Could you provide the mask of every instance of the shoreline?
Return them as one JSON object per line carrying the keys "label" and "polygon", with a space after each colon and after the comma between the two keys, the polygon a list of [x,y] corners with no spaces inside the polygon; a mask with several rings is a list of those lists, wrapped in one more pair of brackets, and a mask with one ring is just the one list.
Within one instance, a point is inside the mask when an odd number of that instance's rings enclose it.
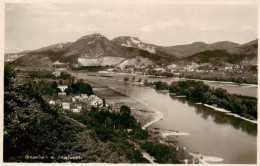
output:
{"label": "shoreline", "polygon": [[220,81],[210,80],[196,79],[191,79],[183,77],[182,78],[182,79],[191,80],[199,81],[208,82],[214,82],[224,84],[234,84],[238,86],[254,86],[258,87],[258,84],[254,84],[250,83],[251,84],[241,83],[242,84],[239,83],[227,81]]}
{"label": "shoreline", "polygon": [[220,162],[224,161],[224,159],[219,157],[213,156],[207,156],[199,154],[193,153],[190,152],[189,154],[199,161],[201,164],[212,164],[208,162]]}
{"label": "shoreline", "polygon": [[[158,110],[143,102],[138,99],[132,97],[127,95],[124,93],[120,92],[121,93],[138,102],[146,106],[155,112],[152,112],[156,115],[153,116],[153,120],[152,120],[144,125],[143,124],[142,129],[146,129],[147,127],[163,118],[165,115]],[[108,87],[117,92],[119,92],[117,90],[111,87]]]}
{"label": "shoreline", "polygon": [[[148,77],[149,78],[175,78],[189,80],[194,80],[206,82],[214,82],[224,84],[235,84],[236,86],[240,86],[244,87],[243,86],[249,87],[253,86],[251,87],[258,87],[258,84],[246,83],[239,83],[228,81],[224,81],[208,80],[192,78],[178,77],[170,77],[160,76],[162,77],[158,76],[160,77],[157,76],[153,77],[153,75],[142,75],[138,74],[134,73],[136,74],[132,74],[130,75],[138,76],[142,76],[144,78]],[[117,72],[119,73],[114,72],[112,73],[100,73],[103,74],[108,74],[115,75],[117,74],[122,75],[129,74],[131,73]]]}
{"label": "shoreline", "polygon": [[[115,86],[107,86],[109,88],[117,92],[119,92],[134,100],[142,105],[147,106],[150,111],[149,117],[146,122],[145,120],[142,124],[143,127],[142,128],[146,130],[149,130],[149,126],[155,123],[165,116],[167,115],[165,115],[158,110],[148,104],[147,104],[143,102],[138,99],[131,97],[117,90],[117,86],[113,87]],[[185,151],[190,155],[186,155],[188,156],[191,155],[194,161],[195,160],[201,162],[199,163],[216,162],[220,162],[220,158],[211,156],[204,156],[199,154],[195,156],[188,152],[184,146],[183,151]],[[171,133],[161,133],[160,131],[160,135],[162,135],[164,134],[165,137],[167,137],[171,135],[177,135],[177,132],[170,134]],[[186,159],[182,160],[186,163],[187,162],[192,162],[192,159],[187,160],[187,158],[185,157]],[[164,141],[167,145],[167,138],[161,137],[164,144]],[[145,117],[145,115],[141,113],[142,116]],[[223,112],[226,113],[230,113],[228,112]],[[226,110],[222,110],[222,112],[224,111]],[[147,158],[147,157],[148,156],[144,157]],[[178,134],[181,135],[183,134]],[[202,159],[200,158],[203,157]],[[198,104],[200,104],[199,102]]]}
{"label": "shoreline", "polygon": [[205,106],[213,109],[216,111],[222,112],[226,114],[226,115],[230,115],[243,120],[256,124],[257,124],[257,121],[255,120],[251,120],[236,114],[232,113],[232,112],[227,110],[223,108],[219,108],[211,105],[206,104],[202,104]]}
{"label": "shoreline", "polygon": [[[240,119],[256,124],[257,124],[257,120],[251,120],[247,118],[241,116],[237,114],[235,114],[230,111],[223,108],[216,107],[208,104],[203,104],[199,102],[200,103],[195,103],[193,104],[203,105],[210,108],[214,109],[216,111],[224,113],[227,115],[233,116]],[[180,98],[187,97],[185,96],[177,96],[171,93],[168,93],[171,95],[175,97]]]}

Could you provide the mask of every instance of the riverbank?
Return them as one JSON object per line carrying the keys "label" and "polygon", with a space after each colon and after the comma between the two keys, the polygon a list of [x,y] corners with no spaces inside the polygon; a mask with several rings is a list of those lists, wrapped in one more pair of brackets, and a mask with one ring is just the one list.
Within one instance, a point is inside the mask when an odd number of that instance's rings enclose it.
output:
{"label": "riverbank", "polygon": [[211,82],[225,84],[232,84],[236,86],[256,86],[257,88],[258,84],[254,84],[240,83],[233,82],[227,81],[218,81],[210,80],[196,79],[182,78],[184,80],[192,80],[196,81]]}
{"label": "riverbank", "polygon": [[[192,133],[188,136],[167,136],[166,139],[172,142],[178,141],[178,143],[175,142],[176,149],[187,151],[194,153],[200,152],[199,153],[206,156],[215,156],[223,158],[225,163],[255,163],[254,140],[256,133],[254,135],[255,125],[251,125],[246,121],[239,123],[238,124],[236,118],[227,116],[224,114],[200,105],[197,106],[181,98],[175,98],[171,97],[167,94],[158,93],[152,88],[133,85],[131,81],[125,82],[122,79],[110,78],[88,77],[87,75],[87,79],[113,88],[128,95],[138,99],[159,110],[165,115],[165,117],[145,129],[149,130],[154,128],[158,128],[165,131],[169,130],[183,132]],[[146,106],[140,103],[137,107],[138,102],[130,98],[119,98],[110,96],[110,99],[114,98],[115,103],[121,103],[122,104],[129,100],[131,101],[131,113],[138,115],[140,117],[134,116],[143,126],[155,119],[156,115],[153,110],[149,110]],[[157,132],[157,134],[152,132],[152,136],[160,138],[160,140],[164,140],[164,139],[161,133]],[[242,151],[244,149],[252,155],[252,157],[242,158],[238,156],[246,156],[246,152]],[[241,159],[237,160],[229,155],[232,154]],[[241,146],[234,148],[228,148],[236,145],[237,144],[241,144]],[[192,120],[192,126],[187,123],[189,119]],[[248,141],[248,145],[243,145],[246,139]],[[229,144],[227,145],[222,145],[223,141]],[[138,110],[139,105],[143,108]],[[223,130],[229,133],[222,133]],[[100,91],[105,92],[102,88]],[[212,144],[214,142],[219,145]],[[105,100],[108,104],[108,99]],[[83,78],[86,76],[82,74]],[[235,139],[238,137],[242,139]],[[188,161],[192,163],[192,160]]]}
{"label": "riverbank", "polygon": [[252,123],[257,124],[257,121],[255,120],[251,120],[246,118],[233,113],[230,112],[232,111],[229,111],[223,108],[219,108],[211,105],[205,104],[203,105],[206,106],[215,110],[216,111],[222,112],[226,114],[226,115],[230,115],[236,117],[236,118],[240,118],[241,119]]}
{"label": "riverbank", "polygon": [[[154,130],[160,133],[157,136],[154,131],[150,129],[146,130],[154,134],[160,141],[163,144],[174,146],[179,153],[183,162],[185,163],[196,164],[203,164],[209,162],[207,161],[215,162],[219,162],[222,160],[214,160],[218,157],[214,157],[204,156],[200,154],[194,155],[191,153],[186,151],[186,147],[180,148],[177,144],[169,143],[167,137],[172,136],[188,136],[191,134],[190,133],[178,131],[170,131]],[[133,111],[133,115],[139,120],[137,120],[143,124],[142,128],[145,130],[151,125],[162,119],[165,115],[160,112],[160,111],[141,101],[135,98],[128,96],[125,94],[116,90],[116,89],[109,87],[109,89],[111,89],[119,93],[123,94],[129,98],[140,103],[148,108],[149,109],[144,111],[142,106],[137,104],[132,105],[134,104],[127,99],[123,100],[125,101],[119,100],[120,104],[125,103],[126,105],[130,105]],[[148,153],[143,152],[142,155],[152,163],[154,163],[154,157],[149,155]],[[141,112],[144,113],[143,116],[136,116],[134,115],[138,115],[135,113],[140,111],[138,110],[142,110]],[[144,116],[148,114],[151,115],[149,119],[151,120],[147,120]]]}
{"label": "riverbank", "polygon": [[[122,105],[126,105],[130,107],[131,111],[131,115],[135,117],[140,124],[142,125],[142,129],[143,129],[149,132],[152,138],[150,139],[155,140],[160,140],[158,141],[170,147],[172,147],[170,146],[177,147],[174,143],[167,143],[167,139],[158,135],[155,134],[148,129],[148,126],[162,119],[165,116],[160,111],[156,109],[142,101],[135,98],[129,96],[125,93],[113,87],[109,86],[109,84],[102,84],[106,82],[106,79],[99,80],[98,78],[96,79],[85,79],[85,81],[89,82],[94,87],[93,90],[95,94],[96,95],[101,98],[105,98],[106,99],[106,103],[111,106],[113,110],[119,110],[118,108]],[[187,162],[192,164],[193,161],[198,161],[194,159],[193,159],[191,155],[186,151],[182,148],[177,149],[177,154],[176,158],[180,160],[180,161],[184,163]],[[154,162],[154,157],[143,151],[142,150],[142,155],[152,163]]]}

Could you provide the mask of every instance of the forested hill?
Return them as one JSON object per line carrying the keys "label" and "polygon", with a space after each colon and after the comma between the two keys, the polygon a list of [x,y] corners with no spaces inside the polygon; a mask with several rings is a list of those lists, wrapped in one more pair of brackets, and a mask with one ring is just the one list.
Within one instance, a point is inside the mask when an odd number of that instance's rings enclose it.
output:
{"label": "forested hill", "polygon": [[[15,53],[5,54],[5,61],[17,61],[16,65],[22,67],[26,67],[40,69],[51,70],[52,65],[55,61],[66,62],[72,67],[83,66],[104,66],[111,65],[113,66],[130,65],[134,62],[135,65],[146,65],[146,66],[154,64],[168,64],[177,63],[190,56],[195,57],[198,53],[202,53],[205,51],[211,51],[222,50],[227,52],[227,56],[235,54],[243,57],[243,55],[250,55],[254,56],[254,61],[256,62],[258,42],[257,40],[252,41],[242,45],[233,42],[225,41],[216,42],[211,44],[200,42],[196,42],[191,44],[172,46],[159,46],[142,42],[138,37],[122,36],[110,40],[103,35],[96,33],[80,37],[76,42],[59,43],[34,50]],[[221,52],[214,52],[220,54],[221,57]]]}
{"label": "forested hill", "polygon": [[156,138],[151,137],[147,131],[142,130],[141,126],[134,117],[130,115],[130,108],[126,106],[121,106],[119,113],[112,110],[99,109],[98,107],[92,107],[91,110],[86,109],[79,113],[75,113],[61,109],[59,106],[51,106],[43,99],[35,82],[29,82],[22,85],[16,85],[13,66],[8,63],[5,65],[4,76],[4,162],[55,162],[114,163],[150,163],[147,159],[143,157],[141,152],[146,151],[155,157],[157,163],[181,163],[177,156],[176,149],[172,146],[168,146],[160,143]]}

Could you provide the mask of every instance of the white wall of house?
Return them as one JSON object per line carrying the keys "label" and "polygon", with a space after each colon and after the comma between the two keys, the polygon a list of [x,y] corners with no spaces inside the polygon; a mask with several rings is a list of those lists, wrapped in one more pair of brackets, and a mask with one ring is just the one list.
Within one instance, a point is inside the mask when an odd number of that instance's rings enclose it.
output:
{"label": "white wall of house", "polygon": [[58,85],[58,87],[63,93],[65,90],[66,89],[69,87],[66,85]]}
{"label": "white wall of house", "polygon": [[70,109],[70,103],[64,102],[62,104],[62,108],[65,109]]}

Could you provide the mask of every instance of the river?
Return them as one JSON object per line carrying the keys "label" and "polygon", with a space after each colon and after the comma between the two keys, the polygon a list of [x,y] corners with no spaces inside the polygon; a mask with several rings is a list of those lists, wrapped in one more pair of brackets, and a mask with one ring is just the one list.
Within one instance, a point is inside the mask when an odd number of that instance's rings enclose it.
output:
{"label": "river", "polygon": [[[196,80],[198,81],[202,81],[206,84],[212,87],[217,88],[221,88],[226,89],[229,93],[233,94],[237,94],[246,96],[257,97],[257,87],[259,86],[252,84],[242,84],[242,85],[235,83],[228,82],[212,81],[200,80]],[[123,77],[128,77],[131,82],[132,77],[135,77],[136,82],[140,77],[143,81],[145,78],[148,82],[161,81],[166,82],[169,84],[170,84],[175,81],[183,80],[187,80],[189,79],[181,78],[175,78],[177,77],[169,78],[160,78],[152,77],[145,75],[146,76],[135,74],[124,74],[126,73],[118,74],[119,73],[103,74],[92,73],[90,74],[99,75],[111,76],[115,79],[123,79]],[[190,79],[193,80],[195,79]]]}
{"label": "river", "polygon": [[[225,113],[216,111],[203,105],[192,103],[183,98],[176,97],[172,96],[167,93],[158,93],[153,88],[130,84],[122,81],[118,81],[114,78],[99,78],[98,79],[105,80],[107,86],[111,87],[143,102],[156,109],[165,115],[165,117],[149,126],[149,128],[158,128],[161,130],[170,130],[188,133],[190,135],[174,136],[168,136],[168,139],[174,141],[174,140],[178,141],[178,146],[186,148],[188,152],[197,153],[207,156],[212,156],[222,158],[223,161],[215,163],[240,164],[255,164],[257,159],[257,125],[235,117],[227,115]],[[243,87],[246,89],[252,87]],[[229,89],[227,85],[225,88]]]}

